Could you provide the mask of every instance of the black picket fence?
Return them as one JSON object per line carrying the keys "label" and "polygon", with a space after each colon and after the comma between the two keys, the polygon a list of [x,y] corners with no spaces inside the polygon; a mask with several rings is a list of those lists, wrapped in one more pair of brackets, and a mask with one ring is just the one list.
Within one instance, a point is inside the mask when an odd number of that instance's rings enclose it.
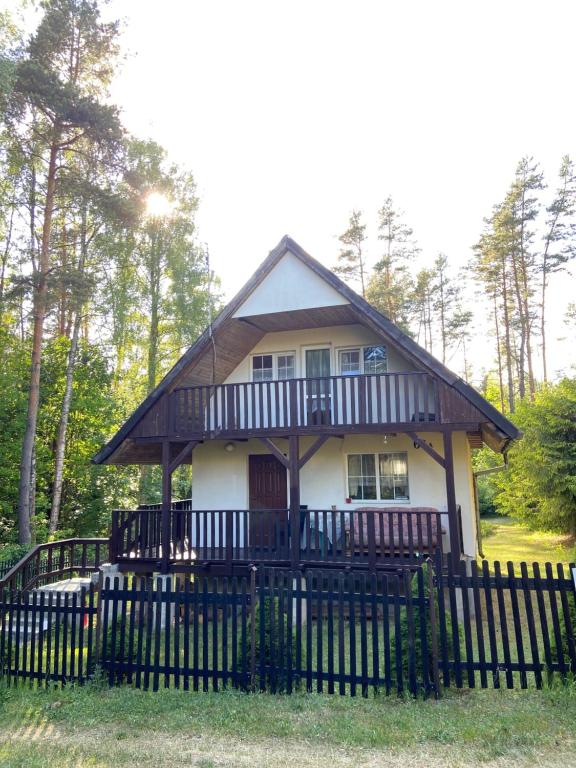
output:
{"label": "black picket fence", "polygon": [[10,560],[0,560],[0,579],[2,579],[5,575],[7,573],[15,566],[19,559],[12,559]]}
{"label": "black picket fence", "polygon": [[368,696],[369,691],[440,695],[442,687],[541,687],[552,678],[568,680],[576,673],[575,637],[576,595],[571,571],[566,573],[563,566],[520,565],[519,574],[510,562],[504,571],[499,563],[443,572],[439,563],[429,562],[420,568],[390,573],[285,572],[272,569],[257,569],[248,577],[199,577],[183,580],[114,579],[97,591],[93,586],[77,595],[39,592],[5,594],[0,602],[0,672],[8,679],[27,679],[45,682],[84,681],[99,668],[110,684],[127,684],[141,688],[180,687],[187,690],[219,690],[226,687],[288,693],[298,690]]}

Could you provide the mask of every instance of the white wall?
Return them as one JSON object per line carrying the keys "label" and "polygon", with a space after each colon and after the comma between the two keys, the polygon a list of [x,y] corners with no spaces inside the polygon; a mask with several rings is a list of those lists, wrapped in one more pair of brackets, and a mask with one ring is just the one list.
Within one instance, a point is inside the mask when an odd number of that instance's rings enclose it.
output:
{"label": "white wall", "polygon": [[266,334],[261,340],[227,378],[225,383],[238,383],[251,381],[251,355],[277,352],[296,352],[296,378],[305,377],[305,349],[311,346],[331,348],[331,370],[333,375],[337,375],[337,362],[338,348],[382,344],[387,347],[388,359],[388,368],[389,372],[411,371],[415,370],[415,366],[403,357],[393,348],[374,333],[362,325],[361,324],[316,328],[297,331],[285,331]]}
{"label": "white wall", "polygon": [[263,281],[250,295],[235,313],[233,317],[244,317],[270,313],[340,305],[344,305],[349,303],[344,297],[293,254],[287,252]]}
{"label": "white wall", "polygon": [[[385,445],[381,435],[347,435],[344,439],[330,438],[301,471],[301,503],[312,509],[350,509],[356,506],[432,506],[443,512],[447,510],[444,470],[423,450],[415,448],[412,440],[407,435],[389,436]],[[259,440],[235,443],[234,452],[224,451],[225,441],[212,441],[195,447],[193,458],[193,507],[198,510],[233,509],[248,509],[248,455],[253,454],[270,453]],[[406,451],[408,455],[410,502],[357,502],[346,504],[346,453],[381,452]],[[454,448],[456,499],[462,508],[464,547],[465,554],[476,555],[476,530],[469,448],[465,433],[455,433],[453,444]],[[433,445],[436,451],[442,455],[442,434],[420,432],[421,436]],[[301,454],[311,445],[315,438],[300,438]],[[288,451],[287,441],[279,439],[275,442],[284,453]],[[443,516],[443,526],[448,529],[447,517]]]}

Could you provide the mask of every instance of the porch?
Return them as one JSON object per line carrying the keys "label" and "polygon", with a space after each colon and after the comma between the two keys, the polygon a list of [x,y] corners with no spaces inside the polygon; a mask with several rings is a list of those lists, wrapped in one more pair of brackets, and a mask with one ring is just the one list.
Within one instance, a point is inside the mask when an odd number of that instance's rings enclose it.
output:
{"label": "porch", "polygon": [[[264,510],[192,510],[189,501],[174,503],[168,517],[168,535],[163,539],[163,519],[161,505],[152,505],[134,510],[117,510],[113,512],[110,545],[111,559],[123,570],[133,572],[152,572],[161,568],[173,572],[209,571],[213,573],[232,574],[255,564],[283,568],[328,568],[370,570],[387,570],[415,566],[426,558],[442,554],[450,548],[446,545],[448,529],[447,515],[431,508],[356,508],[348,510],[310,510],[303,507],[294,514],[290,509]],[[169,541],[169,552],[162,551],[165,539]]]}

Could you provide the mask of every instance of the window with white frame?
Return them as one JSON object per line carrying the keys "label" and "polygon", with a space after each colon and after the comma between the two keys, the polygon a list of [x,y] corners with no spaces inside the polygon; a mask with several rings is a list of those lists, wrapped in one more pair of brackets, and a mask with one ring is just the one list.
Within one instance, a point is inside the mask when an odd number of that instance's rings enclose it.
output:
{"label": "window with white frame", "polygon": [[377,345],[345,349],[338,350],[339,374],[344,375],[375,374],[385,373],[387,370],[387,351],[385,346]]}
{"label": "window with white frame", "polygon": [[295,353],[292,352],[288,353],[272,353],[252,356],[252,381],[256,382],[265,381],[289,379],[294,378],[295,372]]}
{"label": "window with white frame", "polygon": [[295,355],[291,353],[289,354],[281,354],[277,355],[277,378],[280,380],[294,378],[295,372]]}
{"label": "window with white frame", "polygon": [[347,458],[348,490],[348,497],[354,501],[405,501],[409,500],[407,453],[402,452],[388,453],[349,454]]}

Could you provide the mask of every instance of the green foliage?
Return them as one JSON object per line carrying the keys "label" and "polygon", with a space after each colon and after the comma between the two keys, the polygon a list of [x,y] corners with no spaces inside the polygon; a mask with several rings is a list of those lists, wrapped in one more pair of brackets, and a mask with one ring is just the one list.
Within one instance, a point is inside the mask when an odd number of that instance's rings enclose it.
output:
{"label": "green foliage", "polygon": [[514,444],[509,454],[509,470],[494,476],[497,487],[496,504],[499,511],[520,518],[533,528],[570,533],[576,533],[576,379],[565,378],[556,385],[549,385],[537,393],[533,403],[526,401],[520,402],[513,420],[523,433],[523,439]]}
{"label": "green foliage", "polygon": [[[415,602],[413,608],[414,642],[415,674],[417,683],[422,684],[425,665],[427,667],[430,679],[432,679],[432,634],[428,606],[422,608]],[[401,609],[400,630],[402,669],[405,682],[408,678],[409,670],[409,624],[406,606]],[[424,563],[422,567],[423,583],[423,593],[425,600],[430,597],[428,581],[429,575],[429,563]],[[424,654],[420,629],[420,611],[425,610],[426,640],[427,655]],[[449,646],[451,648],[453,628],[450,612],[446,610],[445,614],[446,624],[446,632]],[[412,597],[416,602],[420,596],[417,573],[413,574],[411,582],[411,591]],[[390,645],[391,651],[392,675],[395,676],[396,642],[396,636],[392,632]],[[438,637],[440,637],[440,625],[439,610],[436,590],[434,590],[433,600],[435,608]],[[461,637],[461,630],[458,625],[458,636]]]}
{"label": "green foliage", "polygon": [[347,230],[338,237],[342,247],[338,256],[338,262],[333,271],[343,277],[359,284],[361,295],[365,296],[366,282],[366,269],[364,249],[364,243],[366,239],[366,226],[362,221],[362,211],[353,210],[350,216]]}
{"label": "green foliage", "polygon": [[17,540],[15,508],[18,494],[20,452],[21,440],[25,425],[27,396],[26,389],[26,379],[29,367],[29,345],[23,345],[15,335],[4,328],[0,330],[0,355],[2,362],[0,369],[0,455],[2,459],[0,463],[0,542],[13,542]]}
{"label": "green foliage", "polygon": [[[478,500],[480,516],[486,516],[490,517],[503,513],[497,507],[495,499],[498,490],[497,479],[500,472],[494,472],[487,474],[480,474],[477,478]],[[494,469],[503,465],[502,458],[499,454],[494,453],[489,447],[485,446],[478,450],[474,451],[472,459],[473,470],[477,472],[485,470]],[[508,471],[502,468],[501,472]]]}
{"label": "green foliage", "polygon": [[22,558],[28,550],[28,546],[15,543],[0,544],[0,561],[8,562],[10,561],[14,562]]}
{"label": "green foliage", "polygon": [[[109,522],[110,507],[118,505],[129,493],[131,471],[92,465],[90,459],[118,424],[120,416],[112,388],[112,378],[107,369],[107,363],[98,347],[84,342],[80,347],[80,359],[75,371],[66,456],[62,505],[61,528],[70,535],[94,535],[105,531]],[[29,368],[28,347],[7,331],[0,330],[0,352],[3,362],[0,373],[0,456],[0,542],[16,541],[16,513],[20,459],[20,443],[26,415],[26,382]],[[36,498],[36,540],[44,540],[47,532],[46,518],[49,508],[53,470],[52,448],[58,423],[69,342],[66,338],[58,338],[46,345],[41,384],[41,397],[36,454],[37,493]]]}
{"label": "green foliage", "polygon": [[491,523],[485,520],[480,520],[480,530],[482,541],[496,534],[496,527]]}
{"label": "green foliage", "polygon": [[[278,598],[271,598],[267,597],[262,602],[258,597],[255,609],[255,645],[253,650],[252,643],[252,619],[249,613],[247,622],[246,653],[245,657],[247,673],[250,672],[251,659],[255,653],[257,681],[260,674],[260,665],[277,670],[273,678],[269,673],[265,673],[267,689],[280,691],[285,690],[286,686],[285,675],[278,668],[286,667],[288,649],[291,648],[292,665],[296,657],[296,632],[293,624],[291,637],[288,637],[287,626],[287,611],[286,606],[282,617],[280,615],[280,606]],[[238,671],[242,671],[242,645],[240,635],[237,644]],[[280,638],[279,631],[280,618],[282,620],[283,634]],[[264,627],[264,646],[261,639],[262,623]]]}
{"label": "green foliage", "polygon": [[114,663],[119,662],[129,663],[135,661],[135,649],[130,653],[129,635],[127,631],[122,634],[120,621],[118,620],[115,633],[110,625],[102,639],[102,662],[104,670],[114,659]]}
{"label": "green foliage", "polygon": [[[571,647],[576,647],[576,601],[572,593],[567,595],[568,605],[569,626],[564,617],[564,613],[561,607],[559,611],[561,629],[560,633],[561,639],[562,655],[567,668],[570,669],[570,659],[572,658]],[[559,661],[560,657],[558,645],[553,634],[552,649],[552,656],[555,661]]]}

